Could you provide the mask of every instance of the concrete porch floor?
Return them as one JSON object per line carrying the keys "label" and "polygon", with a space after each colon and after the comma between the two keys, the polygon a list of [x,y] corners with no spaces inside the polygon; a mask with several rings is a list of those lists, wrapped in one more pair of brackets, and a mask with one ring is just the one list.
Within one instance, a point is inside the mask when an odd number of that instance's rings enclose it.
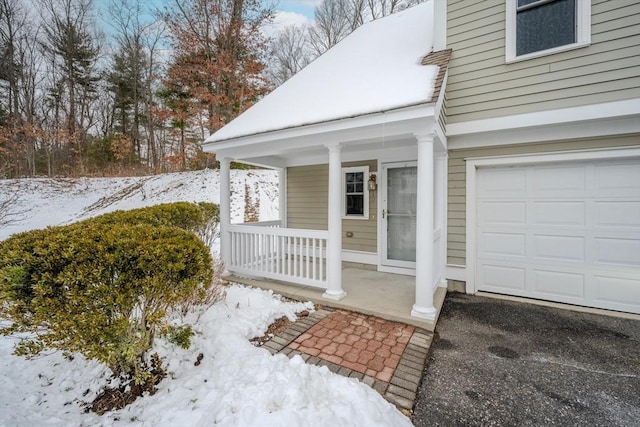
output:
{"label": "concrete porch floor", "polygon": [[329,300],[322,297],[324,290],[319,288],[263,279],[247,278],[235,276],[227,277],[227,280],[266,289],[270,289],[283,296],[297,300],[310,301],[316,304],[353,311],[415,326],[433,332],[446,294],[446,288],[438,287],[434,295],[434,306],[436,310],[436,320],[430,321],[411,316],[411,310],[414,303],[415,293],[415,277],[353,268],[345,268],[342,272],[343,288],[348,295],[340,301]]}

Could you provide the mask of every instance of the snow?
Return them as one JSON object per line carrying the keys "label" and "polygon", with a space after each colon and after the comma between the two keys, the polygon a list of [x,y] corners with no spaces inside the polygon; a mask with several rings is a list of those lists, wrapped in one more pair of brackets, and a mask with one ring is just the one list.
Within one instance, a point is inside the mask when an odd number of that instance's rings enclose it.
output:
{"label": "snow", "polygon": [[[109,372],[105,367],[76,354],[71,361],[57,352],[28,361],[11,353],[16,338],[0,338],[0,373],[2,380],[0,391],[0,425],[17,427],[38,425],[63,426],[206,426],[210,425],[235,426],[411,426],[410,421],[375,391],[357,380],[331,373],[327,368],[305,364],[299,356],[290,359],[281,354],[272,355],[265,349],[254,347],[247,339],[263,333],[272,321],[282,316],[295,320],[295,312],[312,309],[311,304],[284,302],[271,292],[233,285],[228,287],[226,300],[173,320],[194,324],[195,335],[189,350],[181,349],[161,338],[157,339],[154,349],[162,358],[168,375],[158,386],[158,390],[154,395],[140,398],[127,407],[100,416],[92,412],[85,413],[80,402],[90,402],[107,383]],[[194,362],[199,352],[204,355],[200,365],[195,367]]]}
{"label": "snow", "polygon": [[[120,209],[133,209],[163,203],[178,201],[200,202],[205,201],[218,204],[220,195],[219,170],[202,170],[190,172],[175,173],[140,177],[106,178],[52,179],[47,178],[0,180],[0,198],[14,191],[19,191],[20,197],[16,210],[23,213],[21,222],[0,228],[0,241],[12,234],[31,229],[64,224]],[[249,198],[257,208],[259,221],[277,220],[279,216],[278,187],[278,172],[270,170],[231,170],[231,222],[236,223],[244,222],[245,198]]]}
{"label": "snow", "polygon": [[206,142],[214,142],[272,131],[395,109],[430,102],[439,67],[421,65],[422,58],[433,50],[433,0],[431,0],[395,14],[364,24],[355,31],[237,118],[208,138]]}
{"label": "snow", "polygon": [[[174,313],[168,321],[173,325],[191,324],[195,333],[189,349],[182,349],[157,336],[152,351],[160,355],[168,375],[158,385],[158,391],[152,396],[146,395],[125,408],[102,415],[84,411],[83,403],[91,402],[110,381],[111,372],[103,365],[77,354],[68,359],[59,352],[52,351],[30,360],[11,354],[19,336],[0,337],[0,426],[24,427],[41,426],[161,426],[199,427],[217,424],[224,426],[411,426],[410,420],[371,388],[355,379],[332,374],[327,368],[305,364],[300,357],[288,358],[282,354],[272,355],[265,349],[254,347],[248,339],[261,336],[275,319],[286,316],[293,321],[297,312],[314,309],[311,303],[287,302],[272,292],[230,284],[224,300],[209,307],[200,307],[183,317]],[[218,171],[200,171],[138,178],[85,178],[77,180],[43,179],[21,180],[0,180],[0,198],[17,188],[23,192],[18,209],[32,208],[20,224],[0,231],[1,239],[15,232],[48,225],[66,223],[116,209],[128,209],[158,203],[182,200],[219,202]],[[277,175],[270,171],[232,171],[234,221],[241,222],[244,214],[243,200],[248,199],[259,205],[260,220],[277,219]],[[199,366],[193,365],[199,353],[204,354]]]}

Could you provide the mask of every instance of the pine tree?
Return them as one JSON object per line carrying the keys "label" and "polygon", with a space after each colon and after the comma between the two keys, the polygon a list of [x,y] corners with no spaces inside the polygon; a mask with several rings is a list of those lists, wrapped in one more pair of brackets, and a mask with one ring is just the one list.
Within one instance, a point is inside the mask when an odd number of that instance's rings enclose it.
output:
{"label": "pine tree", "polygon": [[144,118],[145,91],[143,89],[145,85],[142,72],[146,67],[146,55],[141,44],[131,46],[123,45],[113,54],[111,68],[106,77],[108,88],[113,97],[114,119],[114,131],[129,138],[131,142],[130,152],[135,154],[139,160],[142,156],[140,139],[140,130],[141,122]]}
{"label": "pine tree", "polygon": [[64,111],[63,124],[69,149],[67,154],[80,160],[80,167],[84,166],[83,152],[87,139],[87,131],[90,124],[91,106],[96,97],[97,85],[100,79],[96,69],[96,64],[99,53],[94,37],[87,29],[91,27],[92,2],[88,0],[42,0],[44,8],[49,15],[44,26],[46,40],[43,44],[44,50],[49,53],[53,68],[52,100],[58,103],[54,108],[59,113]]}

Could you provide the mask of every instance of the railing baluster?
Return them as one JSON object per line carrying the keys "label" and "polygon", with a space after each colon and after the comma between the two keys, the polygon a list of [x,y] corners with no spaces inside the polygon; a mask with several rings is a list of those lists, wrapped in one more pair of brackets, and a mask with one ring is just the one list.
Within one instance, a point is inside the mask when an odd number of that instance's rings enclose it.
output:
{"label": "railing baluster", "polygon": [[312,238],[312,261],[311,266],[312,264],[312,270],[311,279],[314,280],[316,279],[316,238]]}
{"label": "railing baluster", "polygon": [[291,274],[295,277],[297,276],[298,266],[298,237],[294,235],[293,240],[293,270]]}
{"label": "railing baluster", "polygon": [[306,255],[305,266],[305,278],[310,278],[309,269],[310,264],[309,255],[309,238],[305,238],[305,251]]}
{"label": "railing baluster", "polygon": [[324,259],[323,255],[324,247],[324,240],[320,240],[320,252],[319,257],[320,267],[319,272],[321,281],[325,281],[324,266]]}
{"label": "railing baluster", "polygon": [[287,236],[286,238],[287,242],[287,268],[286,275],[291,275],[292,268],[291,249],[291,236]]}
{"label": "railing baluster", "polygon": [[[231,256],[229,261],[232,267],[237,265],[237,246],[238,248],[237,239],[237,233],[232,232],[231,234],[230,232],[231,246]],[[230,266],[226,266],[227,269]]]}

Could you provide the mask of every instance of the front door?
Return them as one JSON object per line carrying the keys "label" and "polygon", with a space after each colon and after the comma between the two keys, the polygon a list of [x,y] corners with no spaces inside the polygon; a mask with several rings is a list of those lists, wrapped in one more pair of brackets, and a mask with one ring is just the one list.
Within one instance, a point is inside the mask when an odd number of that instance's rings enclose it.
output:
{"label": "front door", "polygon": [[382,236],[383,265],[396,267],[415,268],[416,251],[416,206],[417,184],[417,162],[402,162],[400,163],[390,163],[382,165],[382,216],[383,228],[386,232]]}

